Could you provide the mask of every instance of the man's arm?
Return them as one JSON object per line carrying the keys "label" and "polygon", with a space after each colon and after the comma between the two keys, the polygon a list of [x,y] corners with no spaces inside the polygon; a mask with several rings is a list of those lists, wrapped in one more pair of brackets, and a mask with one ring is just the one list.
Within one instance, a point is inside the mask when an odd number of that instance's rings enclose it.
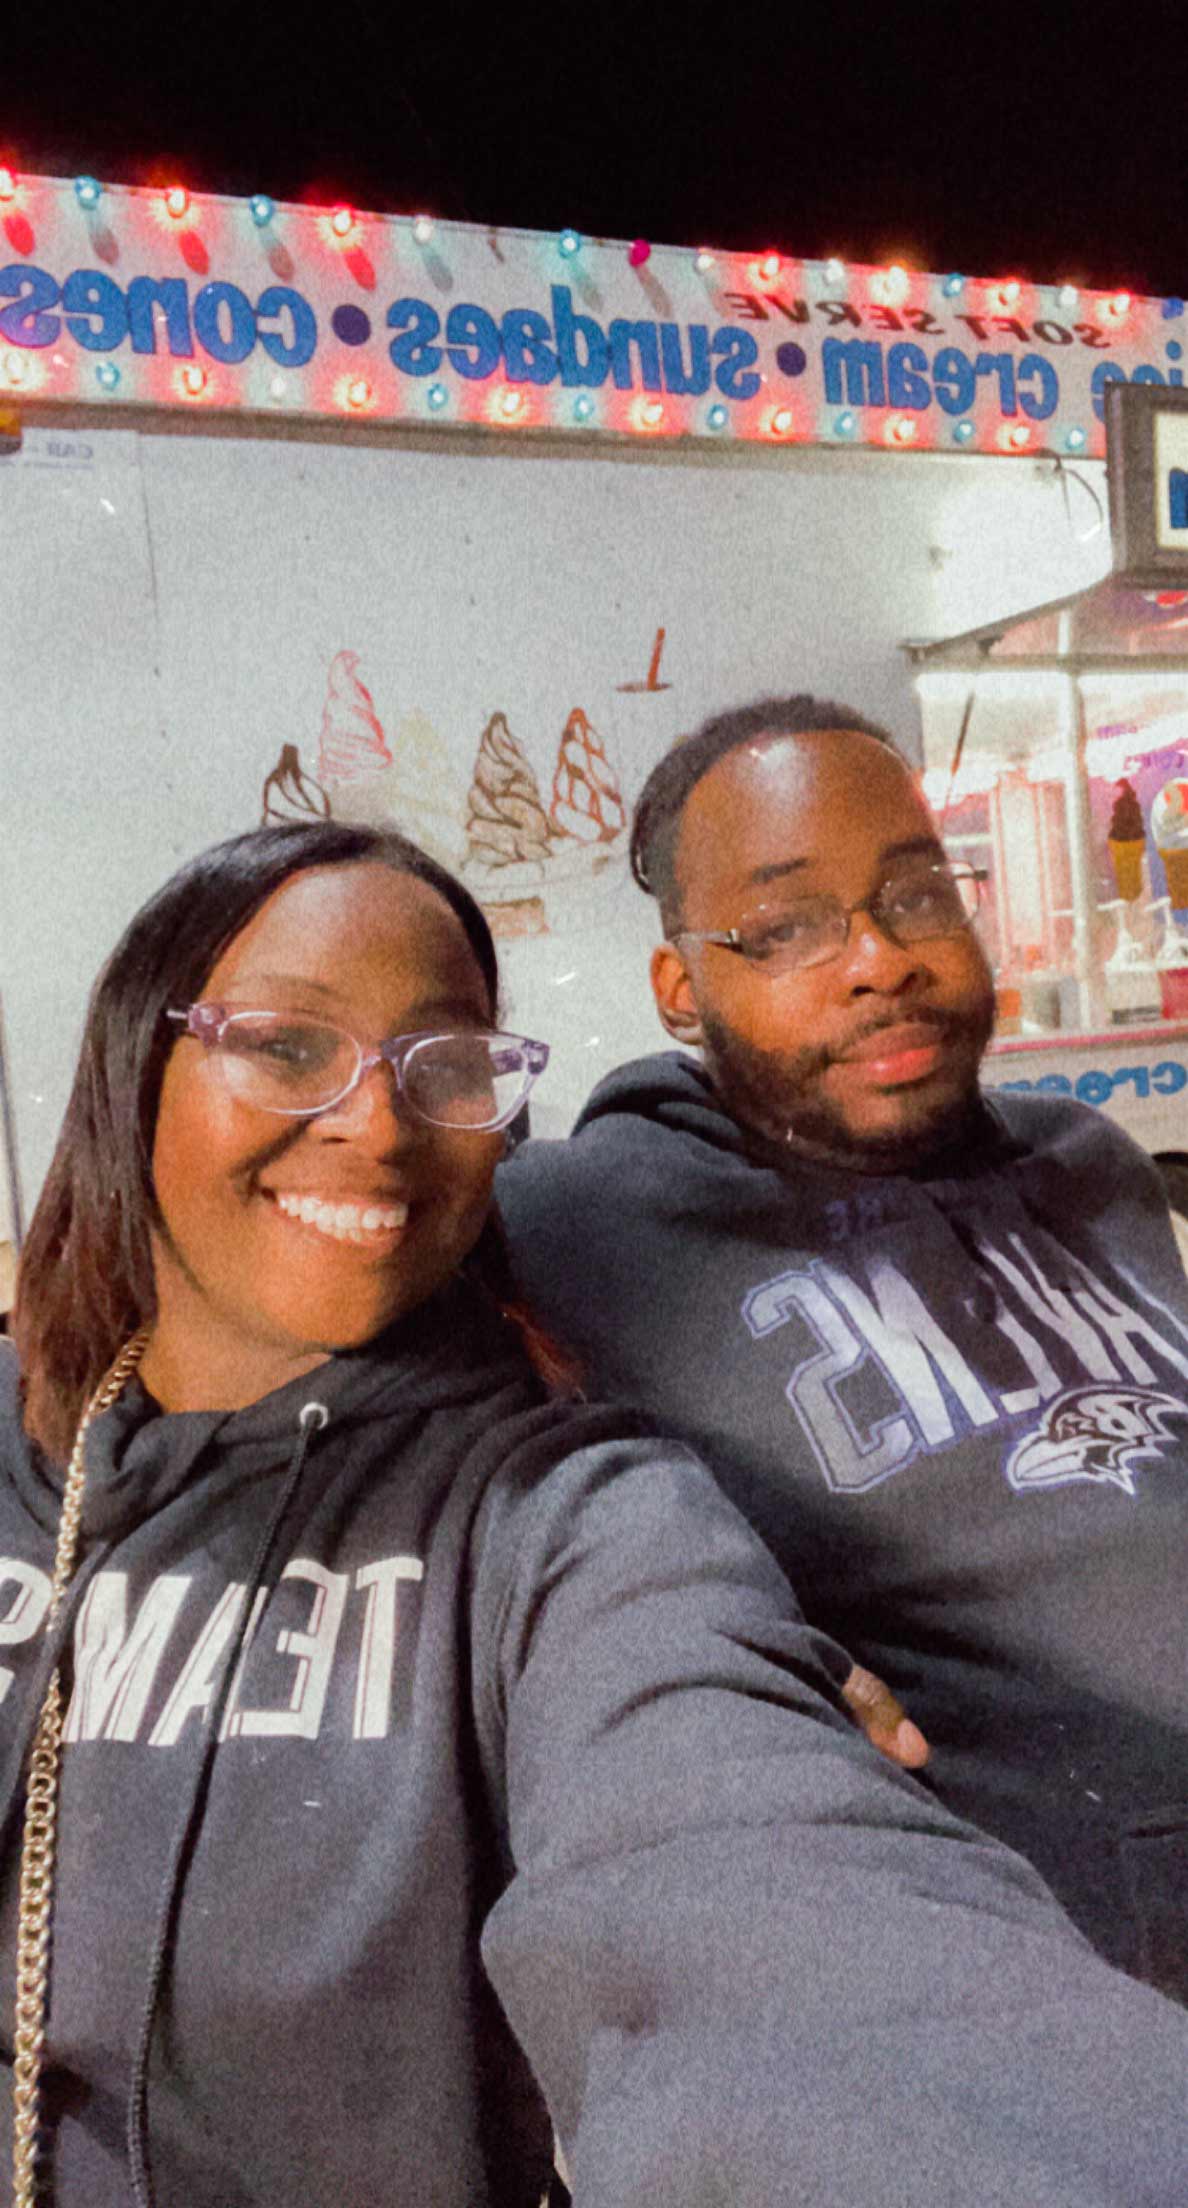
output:
{"label": "man's arm", "polygon": [[959,1823],[869,1749],[831,1700],[845,1660],[801,1620],[768,1556],[693,1459],[641,1442],[599,1445],[567,1459],[534,1489],[499,1482],[483,1529],[475,1614],[478,1713],[489,1769],[506,1768],[507,1817],[516,1877],[488,1920],[483,1949],[492,1980],[546,2092],[569,2163],[577,2208],[769,2208],[783,2202],[838,2208],[1181,2208],[1188,2155],[1188,2015],[1096,1960],[1027,1864]]}

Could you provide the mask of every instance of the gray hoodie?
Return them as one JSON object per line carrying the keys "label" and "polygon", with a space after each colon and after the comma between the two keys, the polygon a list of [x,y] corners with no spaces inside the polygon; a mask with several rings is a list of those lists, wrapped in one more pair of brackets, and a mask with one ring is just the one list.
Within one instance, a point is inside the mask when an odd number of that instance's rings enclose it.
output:
{"label": "gray hoodie", "polygon": [[781,1560],[809,1617],[890,1682],[935,1746],[925,1781],[950,1805],[1030,1856],[1087,1933],[1111,1959],[1188,1999],[1188,1286],[1152,1162],[1100,1115],[1060,1098],[998,1097],[967,1148],[908,1176],[859,1175],[752,1148],[696,1062],[667,1053],[623,1067],[597,1088],[568,1142],[526,1144],[499,1176],[500,1201],[519,1281],[539,1316],[583,1359],[592,1392],[641,1407],[696,1447]]}

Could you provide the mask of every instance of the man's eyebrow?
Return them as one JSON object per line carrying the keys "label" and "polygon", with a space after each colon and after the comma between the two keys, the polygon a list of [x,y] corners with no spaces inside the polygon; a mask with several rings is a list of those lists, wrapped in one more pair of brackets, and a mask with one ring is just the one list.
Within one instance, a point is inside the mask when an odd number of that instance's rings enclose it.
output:
{"label": "man's eyebrow", "polygon": [[[915,837],[904,839],[883,847],[879,855],[879,865],[883,867],[902,858],[920,855],[943,857],[943,847],[937,837],[926,833]],[[751,870],[745,877],[747,885],[759,885],[780,879],[820,863],[816,854],[772,862]]]}

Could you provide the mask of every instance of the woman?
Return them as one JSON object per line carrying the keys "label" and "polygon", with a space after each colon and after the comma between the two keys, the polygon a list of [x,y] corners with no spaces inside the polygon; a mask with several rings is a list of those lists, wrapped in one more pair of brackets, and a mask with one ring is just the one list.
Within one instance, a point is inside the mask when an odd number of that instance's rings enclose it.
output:
{"label": "woman", "polygon": [[[557,2122],[583,2203],[830,2202],[951,2201],[957,2184],[1018,2208],[1166,2198],[1157,2174],[1180,2114],[1185,2037],[1170,2009],[1091,1962],[1027,1869],[965,1833],[862,1745],[827,1698],[846,1661],[799,1622],[773,1569],[696,1464],[604,1412],[548,1403],[491,1288],[485,1218],[501,1134],[545,1060],[543,1046],[497,1032],[495,959],[483,917],[460,886],[400,837],[328,824],[266,829],[194,860],[136,917],[97,984],[64,1130],[27,1245],[0,1410],[0,1714],[8,1771],[0,1998],[17,2023],[13,2199],[90,2208],[154,2201],[192,2208],[463,2208],[538,2200]],[[1103,2085],[1122,2039],[1137,2059],[1144,2144],[1114,2145]],[[927,2104],[901,2136],[898,2106],[919,2074]],[[984,2058],[989,2079],[971,2116],[964,2081]],[[1038,1978],[1061,1986],[1032,2024]],[[861,2068],[868,2034],[881,2045],[873,2081]]]}

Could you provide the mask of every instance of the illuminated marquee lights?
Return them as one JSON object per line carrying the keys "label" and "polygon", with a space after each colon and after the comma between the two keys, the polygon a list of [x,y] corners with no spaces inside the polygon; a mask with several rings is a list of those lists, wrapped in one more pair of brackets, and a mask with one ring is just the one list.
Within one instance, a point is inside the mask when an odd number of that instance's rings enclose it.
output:
{"label": "illuminated marquee lights", "polygon": [[[618,433],[875,444],[894,448],[1101,456],[1104,389],[1117,376],[1185,387],[1184,304],[1013,276],[919,275],[904,264],[854,269],[838,255],[806,263],[773,246],[757,254],[591,240],[569,226],[544,238],[439,222],[433,215],[363,215],[353,205],[287,206],[260,192],[243,198],[229,221],[226,202],[193,194],[180,180],[133,189],[88,176],[27,179],[0,163],[0,388],[31,402],[117,397],[127,404],[354,415],[507,428],[550,424]],[[657,283],[625,284],[626,266],[641,272],[656,254]]]}
{"label": "illuminated marquee lights", "polygon": [[898,264],[893,264],[887,268],[874,271],[870,283],[870,296],[875,303],[894,310],[905,304],[910,294],[911,282],[907,269]]}

